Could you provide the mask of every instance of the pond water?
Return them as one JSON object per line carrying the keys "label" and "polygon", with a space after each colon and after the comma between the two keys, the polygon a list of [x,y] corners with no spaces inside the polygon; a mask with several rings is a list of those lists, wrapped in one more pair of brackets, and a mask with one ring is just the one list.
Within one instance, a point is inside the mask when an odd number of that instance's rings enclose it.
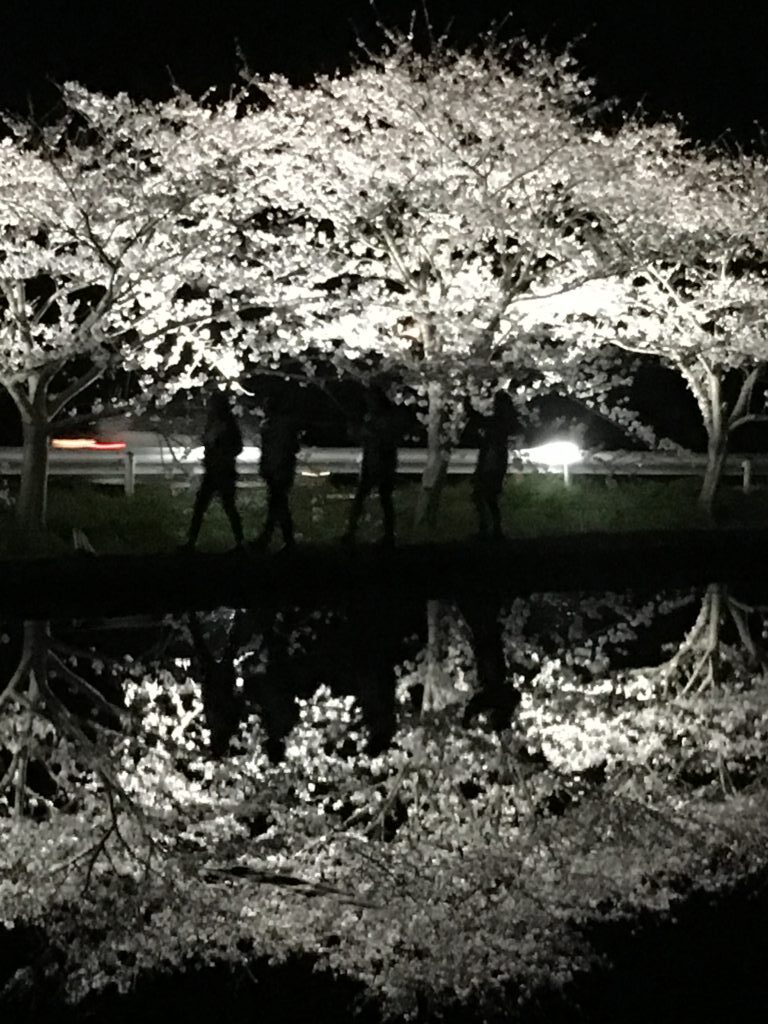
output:
{"label": "pond water", "polygon": [[[157,985],[177,994],[181,969],[214,979],[240,1008],[301,964],[343,981],[336,1018],[354,1003],[370,1014],[492,1013],[558,1016],[554,1008],[577,1002],[629,1020],[643,1003],[635,991],[631,1008],[611,979],[648,951],[679,944],[678,916],[699,942],[702,922],[746,920],[746,895],[727,895],[735,886],[754,893],[768,863],[766,602],[716,584],[666,592],[537,593],[508,599],[471,594],[455,601],[381,600],[359,595],[309,607],[287,602],[185,614],[18,621],[7,617],[0,625],[0,972],[6,1006],[29,1008],[43,991],[46,1014],[114,1014],[152,986],[151,1006],[163,1005]],[[712,970],[704,987],[681,958],[675,978],[679,1000],[660,1005],[701,1021],[701,990],[710,1009],[716,1004]],[[719,959],[725,980],[749,955],[732,942]],[[768,993],[741,978],[740,994],[764,1012]],[[285,987],[274,1000],[276,1019],[288,1019]],[[694,962],[707,959],[709,946],[695,946]]]}

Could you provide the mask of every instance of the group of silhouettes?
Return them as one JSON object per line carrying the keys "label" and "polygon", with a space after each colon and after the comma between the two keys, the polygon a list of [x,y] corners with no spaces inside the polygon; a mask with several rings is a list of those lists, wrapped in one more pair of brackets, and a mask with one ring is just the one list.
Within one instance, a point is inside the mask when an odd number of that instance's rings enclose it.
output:
{"label": "group of silhouettes", "polygon": [[[189,626],[195,675],[199,681],[211,756],[218,758],[228,756],[231,741],[244,719],[256,711],[263,727],[265,752],[274,764],[284,757],[286,739],[299,720],[299,700],[313,696],[320,680],[331,683],[335,694],[343,693],[356,697],[368,736],[367,749],[373,757],[388,747],[397,728],[398,708],[395,693],[404,661],[412,663],[427,651],[428,627],[423,602],[404,592],[388,598],[378,591],[344,596],[319,606],[281,605],[267,600],[252,608],[238,610],[226,627],[215,616],[210,636],[206,620],[191,612]],[[498,731],[508,728],[521,699],[520,689],[510,683],[505,651],[501,595],[491,587],[480,593],[467,593],[450,606],[466,627],[462,631],[472,651],[476,676],[473,691],[464,708],[463,723],[466,728],[484,714],[489,727]],[[408,690],[413,709],[419,712],[424,698],[424,679],[417,676]],[[530,678],[536,666],[517,661],[512,653],[513,678]]]}
{"label": "group of silhouettes", "polygon": [[[366,408],[360,432],[362,455],[361,469],[342,542],[354,543],[365,501],[377,489],[382,513],[382,546],[393,546],[395,541],[395,513],[393,500],[400,435],[398,409],[381,386],[373,385],[366,390]],[[250,546],[255,550],[266,550],[277,528],[281,532],[284,551],[296,546],[290,502],[299,449],[300,425],[286,401],[273,396],[265,401],[261,437],[260,475],[267,488],[267,509],[262,529]],[[210,398],[204,436],[204,473],[195,501],[185,551],[194,551],[206,510],[217,494],[231,525],[237,549],[245,549],[243,524],[236,503],[237,459],[243,449],[242,435],[227,393],[217,391]],[[491,415],[480,415],[467,399],[465,406],[468,422],[476,431],[479,439],[477,464],[472,479],[472,498],[477,514],[479,534],[484,538],[502,538],[502,529],[499,502],[508,465],[508,443],[511,426],[511,407],[506,391],[496,392]]]}

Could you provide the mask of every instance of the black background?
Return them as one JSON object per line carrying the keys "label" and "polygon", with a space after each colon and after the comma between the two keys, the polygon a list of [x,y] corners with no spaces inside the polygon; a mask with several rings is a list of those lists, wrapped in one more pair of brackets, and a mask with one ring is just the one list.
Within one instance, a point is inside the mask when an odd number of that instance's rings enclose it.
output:
{"label": "black background", "polygon": [[[368,41],[376,40],[375,20],[406,26],[413,6],[421,9],[421,0],[381,0],[375,7],[367,0],[106,0],[4,0],[0,5],[0,105],[23,111],[29,102],[44,106],[53,93],[47,81],[79,80],[92,88],[158,97],[168,92],[171,78],[196,95],[212,84],[228,84],[237,76],[239,46],[254,70],[283,72],[298,80],[343,65],[358,34]],[[672,0],[428,0],[429,15],[437,33],[450,25],[450,34],[459,44],[475,38],[493,22],[506,19],[503,32],[547,40],[557,50],[572,40],[584,69],[597,79],[602,96],[618,96],[628,110],[641,103],[652,113],[683,114],[693,134],[710,140],[730,128],[744,143],[755,135],[755,121],[768,126],[768,4],[743,0],[719,2]]]}

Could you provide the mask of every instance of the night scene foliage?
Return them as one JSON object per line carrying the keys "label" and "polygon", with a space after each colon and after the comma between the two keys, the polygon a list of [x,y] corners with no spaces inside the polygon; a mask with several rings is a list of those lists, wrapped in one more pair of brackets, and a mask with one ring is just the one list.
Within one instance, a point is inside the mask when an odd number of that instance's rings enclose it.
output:
{"label": "night scene foliage", "polygon": [[[583,928],[596,921],[622,921],[643,910],[668,911],[693,890],[717,890],[763,864],[768,822],[764,757],[768,704],[762,649],[763,613],[719,591],[715,631],[699,627],[713,615],[713,588],[702,594],[670,594],[638,602],[622,595],[537,595],[492,608],[429,603],[425,641],[393,669],[394,709],[390,738],[373,745],[375,722],[356,698],[319,674],[294,704],[275,749],[268,702],[259,688],[274,670],[279,691],[287,685],[293,659],[316,659],[323,633],[343,611],[286,610],[267,624],[252,613],[219,612],[190,622],[169,619],[145,655],[108,655],[89,645],[76,647],[52,625],[35,621],[5,635],[6,651],[18,650],[18,664],[2,694],[0,808],[0,918],[6,928],[35,927],[51,951],[48,959],[74,1001],[111,985],[127,992],[142,972],[312,954],[318,966],[355,979],[391,1014],[412,1013],[420,1000],[437,1007],[460,1001],[487,1007],[512,995],[524,1002],[542,986],[561,986],[596,962]],[[230,666],[215,678],[200,671],[201,635],[217,664]],[[35,977],[23,968],[9,982],[20,992]],[[703,658],[717,663],[716,675],[697,669]],[[680,622],[689,622],[686,638],[674,640]],[[502,660],[501,681],[491,670],[495,656]],[[729,603],[742,618],[734,629]]]}
{"label": "night scene foliage", "polygon": [[653,424],[638,424],[626,399],[638,358],[659,359],[681,374],[696,398],[709,439],[709,469],[701,498],[711,505],[731,431],[762,414],[762,341],[764,333],[765,160],[694,148],[673,124],[608,119],[570,56],[553,57],[523,41],[503,46],[490,38],[463,53],[438,40],[425,55],[406,36],[391,34],[378,54],[366,54],[348,74],[318,78],[307,86],[247,75],[229,98],[177,96],[160,104],[94,94],[73,83],[62,88],[59,114],[43,125],[7,116],[0,151],[0,381],[15,402],[23,425],[25,461],[17,513],[30,531],[45,524],[46,442],[57,425],[103,411],[97,380],[131,374],[133,408],[212,382],[240,386],[260,371],[278,372],[285,356],[299,360],[309,381],[323,358],[335,374],[376,372],[400,384],[399,400],[415,403],[426,428],[430,456],[423,482],[428,506],[439,492],[449,451],[462,429],[466,394],[482,404],[496,385],[508,386],[523,419],[533,398],[553,390],[574,396],[654,444]]}
{"label": "night scene foliage", "polygon": [[[451,1003],[508,1004],[593,966],[586,926],[672,908],[692,889],[719,889],[764,865],[768,826],[764,754],[768,717],[764,611],[715,586],[637,604],[623,595],[537,596],[505,605],[427,603],[414,651],[387,663],[393,706],[372,711],[365,659],[346,665],[355,687],[343,689],[317,653],[323,634],[352,612],[286,610],[266,624],[253,612],[166,621],[159,648],[126,655],[75,640],[58,624],[33,619],[0,635],[0,923],[6,929],[34,929],[73,1002],[112,986],[126,992],[144,972],[311,954],[318,965],[355,979],[392,1015]],[[319,77],[307,87],[249,75],[228,99],[179,95],[160,105],[64,86],[59,114],[45,125],[6,117],[0,148],[0,380],[22,417],[25,460],[16,511],[31,532],[44,526],[48,443],[53,430],[100,412],[99,380],[131,375],[136,408],[207,384],[245,391],[245,381],[295,358],[309,382],[321,360],[335,372],[398,382],[398,399],[416,403],[428,434],[425,512],[433,511],[449,453],[463,424],[468,396],[480,406],[506,386],[523,415],[535,396],[557,390],[573,395],[655,444],[652,425],[638,424],[625,399],[636,365],[651,358],[681,374],[697,401],[710,445],[702,501],[711,506],[731,433],[764,413],[766,168],[764,159],[696,149],[674,125],[607,121],[570,57],[553,57],[523,42],[456,53],[439,41],[427,55],[394,34],[344,76]],[[651,640],[657,621],[683,622],[683,635]],[[8,990],[22,992],[37,980],[31,967],[11,977]],[[286,687],[301,656],[307,668],[301,693]],[[387,631],[379,611],[367,640]]]}

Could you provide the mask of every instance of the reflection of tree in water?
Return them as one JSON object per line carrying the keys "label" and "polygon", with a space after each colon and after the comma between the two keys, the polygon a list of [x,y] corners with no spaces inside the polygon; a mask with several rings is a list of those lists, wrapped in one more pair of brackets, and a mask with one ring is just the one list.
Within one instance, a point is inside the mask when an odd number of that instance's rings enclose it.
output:
{"label": "reflection of tree in water", "polygon": [[202,685],[202,699],[211,736],[211,751],[218,756],[225,752],[244,714],[257,708],[266,733],[265,748],[273,763],[279,762],[284,752],[286,738],[299,719],[297,700],[309,698],[323,683],[335,693],[351,694],[359,702],[368,735],[368,747],[371,752],[385,748],[395,728],[394,680],[396,667],[421,625],[420,609],[404,600],[396,607],[382,607],[381,603],[361,598],[341,606],[317,610],[294,607],[280,608],[268,606],[236,613],[226,638],[215,654],[199,617],[191,617],[190,630]]}
{"label": "reflection of tree in water", "polygon": [[[52,637],[49,622],[32,620],[22,623],[20,657],[0,694],[0,709],[6,708],[12,731],[4,752],[6,765],[0,780],[0,792],[13,785],[13,815],[20,818],[37,805],[36,794],[51,799],[58,793],[59,783],[50,766],[49,747],[52,737],[59,734],[92,759],[109,784],[119,791],[97,754],[97,734],[120,727],[122,719],[121,712],[86,675],[94,675],[93,661],[78,671],[76,667],[83,658],[82,652]],[[97,661],[96,670],[101,671],[104,665]]]}
{"label": "reflection of tree in water", "polygon": [[[72,993],[131,983],[144,969],[177,969],[191,958],[206,961],[311,952],[322,964],[354,976],[395,1009],[412,1009],[416,1000],[486,999],[512,984],[517,995],[566,976],[589,959],[582,929],[587,921],[669,906],[688,885],[717,886],[764,862],[768,824],[763,739],[768,730],[766,683],[733,654],[720,687],[666,695],[658,682],[671,630],[663,624],[690,621],[690,594],[639,603],[624,595],[539,595],[506,603],[491,597],[385,611],[370,601],[327,610],[271,609],[209,615],[165,627],[169,638],[146,657],[120,658],[113,649],[103,676],[93,674],[96,652],[56,649],[46,625],[24,631],[4,693],[0,731],[6,779],[0,805],[0,918],[43,923]],[[57,777],[56,794],[41,798],[34,824],[13,817],[18,762],[8,776],[31,707],[45,730],[29,761],[44,760]],[[122,708],[122,729],[91,691]],[[33,688],[34,683],[42,677],[53,698],[47,703]],[[80,687],[63,671],[76,656]],[[731,623],[727,641],[734,649],[741,632]],[[270,732],[279,744],[279,758],[265,740]],[[754,634],[758,612],[746,620]]]}
{"label": "reflection of tree in water", "polygon": [[401,673],[405,678],[409,695],[415,709],[423,715],[440,711],[457,704],[464,706],[463,724],[468,725],[480,715],[488,713],[491,727],[499,730],[508,726],[519,698],[514,685],[509,682],[503,643],[499,601],[492,596],[472,596],[456,604],[432,600],[426,605],[426,642],[414,661]]}
{"label": "reflection of tree in water", "polygon": [[665,689],[675,689],[684,694],[716,687],[731,674],[746,670],[765,672],[768,667],[768,658],[762,643],[760,622],[756,637],[750,620],[759,615],[759,609],[738,599],[720,584],[712,584],[706,590],[695,622],[672,656],[658,670]]}
{"label": "reflection of tree in water", "polygon": [[[216,756],[223,756],[244,715],[257,708],[266,733],[266,750],[274,764],[283,756],[286,738],[298,721],[298,699],[308,699],[322,683],[335,694],[353,695],[361,707],[371,753],[385,748],[395,730],[395,678],[404,678],[414,709],[425,715],[455,704],[463,705],[463,725],[482,720],[497,731],[509,727],[521,695],[516,683],[530,675],[542,658],[570,648],[569,664],[576,674],[599,669],[624,652],[621,648],[650,614],[651,604],[638,610],[629,600],[569,598],[545,594],[507,606],[498,595],[468,595],[456,604],[430,600],[425,607],[405,601],[393,606],[363,599],[319,610],[265,606],[247,611],[190,618],[189,629],[212,752]],[[415,643],[415,657],[403,660]]]}

